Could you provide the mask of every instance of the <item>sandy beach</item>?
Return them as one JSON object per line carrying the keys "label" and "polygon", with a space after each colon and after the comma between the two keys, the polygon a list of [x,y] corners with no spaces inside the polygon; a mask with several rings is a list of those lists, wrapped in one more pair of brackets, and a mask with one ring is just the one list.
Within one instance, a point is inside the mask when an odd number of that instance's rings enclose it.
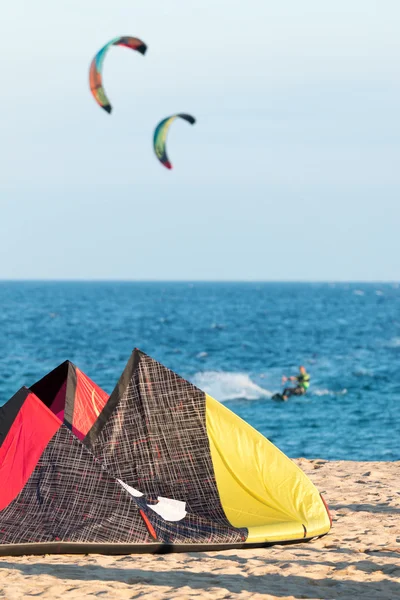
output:
{"label": "sandy beach", "polygon": [[332,600],[337,598],[350,599],[392,600],[400,597],[400,462],[330,462],[322,460],[297,459],[297,463],[312,479],[329,503],[333,520],[333,527],[329,535],[307,543],[248,550],[200,553],[173,554],[164,556],[147,555],[114,557],[100,556],[47,556],[8,558],[0,557],[0,598],[12,599],[36,597],[47,599],[109,598],[114,599],[148,598],[154,600],[172,598],[208,598],[214,600],[226,598],[257,598],[289,600],[302,598]]}

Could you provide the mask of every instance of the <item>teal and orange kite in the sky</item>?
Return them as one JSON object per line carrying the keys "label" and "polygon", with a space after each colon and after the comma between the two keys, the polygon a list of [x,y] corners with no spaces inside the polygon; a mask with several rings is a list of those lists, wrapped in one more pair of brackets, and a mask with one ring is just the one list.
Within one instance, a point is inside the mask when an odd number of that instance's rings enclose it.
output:
{"label": "teal and orange kite in the sky", "polygon": [[90,82],[90,89],[96,101],[106,112],[111,113],[112,107],[104,91],[102,80],[102,68],[105,56],[111,46],[123,46],[137,51],[144,55],[147,49],[147,45],[140,39],[128,36],[122,36],[115,38],[105,45],[96,55],[91,63],[89,76]]}
{"label": "teal and orange kite in the sky", "polygon": [[157,157],[164,166],[169,169],[172,169],[172,165],[167,155],[166,150],[166,144],[167,136],[170,126],[178,117],[188,122],[192,125],[196,122],[195,118],[188,114],[183,113],[179,113],[172,116],[166,118],[161,121],[156,128],[154,134],[154,147],[155,153]]}

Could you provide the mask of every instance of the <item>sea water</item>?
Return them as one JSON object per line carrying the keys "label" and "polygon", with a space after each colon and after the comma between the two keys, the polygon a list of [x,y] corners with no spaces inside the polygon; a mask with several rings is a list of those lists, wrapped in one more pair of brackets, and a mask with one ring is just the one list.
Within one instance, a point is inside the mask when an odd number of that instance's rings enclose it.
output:
{"label": "sea water", "polygon": [[[400,460],[400,289],[398,284],[165,283],[2,282],[0,286],[0,404],[5,403],[23,384],[28,386],[66,359],[71,360],[108,392],[112,391],[133,348],[138,347],[218,399],[260,431],[291,457],[364,460]],[[281,390],[281,376],[296,374],[302,363],[312,376],[308,394],[279,404],[271,399],[273,393]]]}

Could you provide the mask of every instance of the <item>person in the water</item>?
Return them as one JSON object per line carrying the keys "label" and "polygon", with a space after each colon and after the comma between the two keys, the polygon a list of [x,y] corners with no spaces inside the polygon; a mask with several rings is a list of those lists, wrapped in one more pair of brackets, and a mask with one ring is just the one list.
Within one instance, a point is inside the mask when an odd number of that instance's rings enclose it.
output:
{"label": "person in the water", "polygon": [[297,385],[294,387],[288,387],[283,390],[282,396],[285,401],[291,396],[296,395],[294,396],[303,395],[307,392],[310,382],[310,375],[306,371],[304,365],[299,367],[300,374],[297,376],[292,376],[288,378],[284,376],[282,379],[283,384],[289,381],[297,382]]}

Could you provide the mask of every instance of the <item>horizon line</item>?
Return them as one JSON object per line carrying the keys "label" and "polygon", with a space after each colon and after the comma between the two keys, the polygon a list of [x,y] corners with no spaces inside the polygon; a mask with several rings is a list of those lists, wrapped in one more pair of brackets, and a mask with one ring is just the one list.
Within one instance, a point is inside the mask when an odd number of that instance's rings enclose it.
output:
{"label": "horizon line", "polygon": [[213,283],[218,284],[230,283],[247,284],[326,284],[330,285],[341,284],[400,284],[400,279],[387,280],[373,279],[369,280],[359,279],[344,279],[342,280],[328,279],[256,279],[252,280],[248,279],[121,279],[112,279],[101,278],[97,279],[75,278],[28,278],[4,279],[0,278],[0,283],[98,283],[160,283],[164,284],[171,283],[180,283],[187,284],[204,283],[209,284]]}

